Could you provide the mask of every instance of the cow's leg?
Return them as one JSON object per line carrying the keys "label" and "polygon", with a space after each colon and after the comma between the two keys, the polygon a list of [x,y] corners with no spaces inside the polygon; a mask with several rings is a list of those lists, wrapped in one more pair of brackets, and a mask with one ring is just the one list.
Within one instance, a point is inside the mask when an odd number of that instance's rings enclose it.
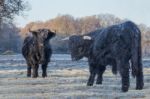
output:
{"label": "cow's leg", "polygon": [[47,77],[47,67],[48,63],[44,63],[43,65],[42,63],[42,77]]}
{"label": "cow's leg", "polygon": [[142,68],[139,68],[139,70],[137,74],[136,75],[136,89],[139,90],[143,89],[144,84],[143,79],[143,72]]}
{"label": "cow's leg", "polygon": [[38,71],[39,65],[37,64],[33,67],[33,71],[32,76],[34,78],[38,77]]}
{"label": "cow's leg", "polygon": [[32,65],[28,60],[26,61],[27,65],[27,77],[31,77],[31,67]]}
{"label": "cow's leg", "polygon": [[103,78],[103,74],[106,68],[105,66],[99,66],[98,69],[98,75],[97,79],[96,84],[102,84]]}
{"label": "cow's leg", "polygon": [[28,65],[27,68],[27,77],[31,77],[31,65]]}
{"label": "cow's leg", "polygon": [[122,90],[123,92],[127,92],[129,87],[129,62],[124,63],[126,62],[121,62],[117,65],[119,66],[119,70],[121,75],[122,81]]}
{"label": "cow's leg", "polygon": [[117,73],[117,66],[115,62],[113,62],[112,67],[112,73],[116,75]]}
{"label": "cow's leg", "polygon": [[90,64],[89,68],[90,70],[89,69],[90,73],[90,74],[87,84],[87,86],[92,86],[94,82],[95,76],[97,71],[96,70],[96,66],[94,64]]}

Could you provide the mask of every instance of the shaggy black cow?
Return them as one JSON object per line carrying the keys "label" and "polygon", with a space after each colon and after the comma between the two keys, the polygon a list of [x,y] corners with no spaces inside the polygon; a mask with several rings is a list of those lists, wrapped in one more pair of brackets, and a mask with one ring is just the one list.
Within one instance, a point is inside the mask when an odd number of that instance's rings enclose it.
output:
{"label": "shaggy black cow", "polygon": [[39,29],[35,31],[30,31],[32,34],[32,36],[29,36],[25,38],[24,43],[22,49],[22,53],[25,59],[26,59],[27,65],[27,77],[31,77],[31,69],[33,69],[32,74],[32,76],[33,78],[38,77],[38,72],[39,64],[41,64],[43,73],[42,72],[42,77],[46,77],[47,76],[47,72],[46,71],[48,63],[50,60],[50,58],[52,54],[51,45],[50,47],[49,40],[56,35],[55,34],[55,33],[47,29]]}
{"label": "shaggy black cow", "polygon": [[117,74],[117,72],[119,72],[122,78],[122,91],[124,92],[128,91],[129,85],[129,69],[131,66],[132,70],[132,75],[137,78],[136,79],[136,89],[143,89],[144,84],[143,81],[143,72],[141,54],[141,33],[137,26],[132,22],[128,21],[118,25],[114,25],[109,27],[94,31],[85,35],[76,35],[69,37],[69,48],[71,52],[72,61],[73,60],[79,60],[84,57],[87,57],[88,59],[90,74],[90,76],[87,84],[88,86],[92,86],[93,85],[96,74],[98,75],[96,84],[102,84],[102,76],[105,70],[107,65],[111,65],[113,74]]}

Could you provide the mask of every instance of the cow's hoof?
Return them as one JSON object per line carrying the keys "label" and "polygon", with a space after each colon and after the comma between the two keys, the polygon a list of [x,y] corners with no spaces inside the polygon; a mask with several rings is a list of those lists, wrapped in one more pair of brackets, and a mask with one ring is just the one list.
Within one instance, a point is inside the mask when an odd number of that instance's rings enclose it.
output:
{"label": "cow's hoof", "polygon": [[124,87],[122,87],[122,92],[127,92],[128,91],[128,87],[126,86]]}
{"label": "cow's hoof", "polygon": [[37,75],[33,75],[32,78],[37,78],[39,76]]}
{"label": "cow's hoof", "polygon": [[29,74],[27,74],[27,77],[31,77],[31,75]]}
{"label": "cow's hoof", "polygon": [[102,84],[102,79],[97,79],[96,84]]}
{"label": "cow's hoof", "polygon": [[139,85],[141,86],[136,86],[136,90],[142,90],[143,89],[143,85]]}
{"label": "cow's hoof", "polygon": [[47,74],[42,74],[43,79],[44,78],[47,77]]}
{"label": "cow's hoof", "polygon": [[35,76],[31,77],[34,78],[38,78]]}
{"label": "cow's hoof", "polygon": [[87,86],[93,86],[93,84],[91,83],[87,83]]}
{"label": "cow's hoof", "polygon": [[102,84],[102,82],[98,82],[97,80],[96,84]]}
{"label": "cow's hoof", "polygon": [[44,76],[41,77],[45,78],[48,77],[46,76],[48,75]]}

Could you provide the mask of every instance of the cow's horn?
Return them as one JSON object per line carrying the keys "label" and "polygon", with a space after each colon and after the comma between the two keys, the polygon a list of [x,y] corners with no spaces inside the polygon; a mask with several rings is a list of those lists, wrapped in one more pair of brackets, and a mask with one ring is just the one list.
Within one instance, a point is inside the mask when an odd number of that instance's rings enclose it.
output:
{"label": "cow's horn", "polygon": [[68,40],[69,40],[69,37],[66,37],[62,39],[63,41]]}
{"label": "cow's horn", "polygon": [[29,28],[28,31],[30,32],[34,32]]}
{"label": "cow's horn", "polygon": [[83,36],[83,39],[86,40],[90,40],[93,39],[89,36]]}

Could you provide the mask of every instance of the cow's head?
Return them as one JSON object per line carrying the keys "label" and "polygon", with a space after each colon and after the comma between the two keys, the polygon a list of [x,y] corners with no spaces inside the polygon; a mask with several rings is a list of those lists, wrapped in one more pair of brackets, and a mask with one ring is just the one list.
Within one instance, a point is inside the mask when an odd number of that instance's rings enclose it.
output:
{"label": "cow's head", "polygon": [[39,29],[35,31],[32,31],[28,30],[32,33],[33,37],[34,37],[39,41],[37,42],[41,43],[41,45],[47,42],[53,37],[54,37],[56,33],[51,31],[52,30],[46,29]]}
{"label": "cow's head", "polygon": [[75,61],[79,60],[84,57],[88,57],[88,52],[89,54],[91,44],[93,40],[92,39],[90,36],[85,36],[75,35],[70,37],[69,38],[69,48],[71,52],[71,57],[73,61]]}
{"label": "cow's head", "polygon": [[45,48],[48,47],[49,41],[50,39],[56,35],[56,33],[51,31],[48,29],[39,29],[35,31],[30,31],[32,34],[36,44],[35,44],[37,47],[38,52],[39,50],[39,54],[41,58],[41,61],[44,61],[45,55]]}

